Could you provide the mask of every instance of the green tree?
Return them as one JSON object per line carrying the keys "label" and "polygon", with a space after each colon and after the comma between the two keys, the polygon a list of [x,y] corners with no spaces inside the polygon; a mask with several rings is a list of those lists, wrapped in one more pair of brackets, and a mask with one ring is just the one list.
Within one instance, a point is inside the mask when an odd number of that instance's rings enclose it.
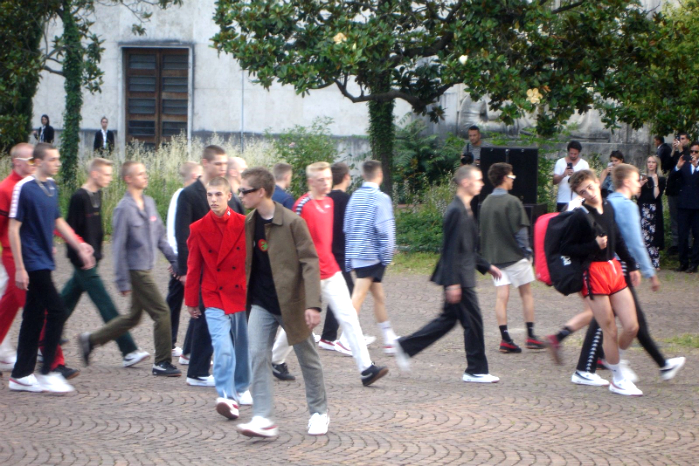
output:
{"label": "green tree", "polygon": [[[275,81],[291,85],[301,94],[333,85],[352,102],[369,102],[371,143],[374,157],[382,160],[389,183],[393,151],[392,101],[403,98],[419,114],[427,114],[435,122],[444,114],[438,98],[453,85],[463,82],[473,99],[489,95],[491,109],[500,111],[504,122],[509,123],[529,112],[536,112],[538,133],[546,135],[553,134],[577,111],[583,112],[604,102],[594,100],[599,82],[614,82],[615,72],[609,65],[610,59],[629,59],[626,67],[636,66],[640,72],[645,64],[629,45],[635,34],[652,25],[636,0],[555,1],[549,0],[410,0],[298,0],[293,2],[218,0],[215,21],[221,30],[211,39],[218,50],[232,55],[267,88]],[[604,98],[614,98],[614,92],[608,92]]]}
{"label": "green tree", "polygon": [[699,0],[686,0],[681,2],[667,2],[660,13],[654,15],[651,28],[641,27],[631,32],[635,39],[628,46],[635,61],[645,63],[645,68],[639,73],[636,64],[628,62],[628,57],[609,57],[616,74],[614,78],[602,82],[599,88],[600,104],[604,109],[608,124],[618,121],[628,123],[637,129],[647,123],[654,133],[664,135],[677,131],[686,131],[699,138],[699,63],[693,56],[699,47]]}

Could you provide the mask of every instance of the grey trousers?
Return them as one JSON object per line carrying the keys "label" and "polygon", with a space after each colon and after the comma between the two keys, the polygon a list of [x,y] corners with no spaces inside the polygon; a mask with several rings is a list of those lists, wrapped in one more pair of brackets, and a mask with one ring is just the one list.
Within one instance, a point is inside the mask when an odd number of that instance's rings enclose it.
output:
{"label": "grey trousers", "polygon": [[[273,389],[274,385],[271,364],[271,357],[272,349],[278,327],[282,324],[281,317],[270,313],[258,305],[252,305],[248,323],[248,331],[249,351],[252,373],[250,389],[254,401],[253,408],[253,416],[259,416],[270,419],[273,413]],[[305,385],[308,408],[311,415],[317,413],[322,414],[327,413],[327,400],[322,367],[313,336],[311,334],[308,339],[293,346],[295,352],[301,368]]]}

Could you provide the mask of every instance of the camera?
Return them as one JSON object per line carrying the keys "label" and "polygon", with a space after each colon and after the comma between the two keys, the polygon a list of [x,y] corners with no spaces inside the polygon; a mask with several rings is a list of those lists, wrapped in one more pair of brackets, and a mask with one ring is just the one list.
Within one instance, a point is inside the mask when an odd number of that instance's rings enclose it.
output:
{"label": "camera", "polygon": [[461,161],[461,165],[470,165],[474,163],[474,158],[473,153],[469,151],[470,152],[465,152],[462,154]]}

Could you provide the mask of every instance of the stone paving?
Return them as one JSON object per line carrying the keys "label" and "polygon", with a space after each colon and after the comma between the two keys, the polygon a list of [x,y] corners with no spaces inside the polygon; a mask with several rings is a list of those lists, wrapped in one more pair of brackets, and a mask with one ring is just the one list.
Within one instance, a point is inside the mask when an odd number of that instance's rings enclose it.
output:
{"label": "stone paving", "polygon": [[[376,362],[390,366],[392,372],[374,386],[365,389],[360,382],[353,359],[321,350],[330,406],[330,430],[327,436],[313,437],[306,435],[307,413],[302,379],[289,383],[275,382],[276,419],[281,431],[277,440],[253,440],[238,435],[234,424],[214,412],[215,389],[187,387],[184,378],[164,379],[152,377],[149,363],[124,370],[115,344],[96,350],[92,365],[72,381],[77,392],[65,397],[11,392],[7,389],[7,372],[0,381],[0,465],[219,465],[316,464],[389,465],[492,464],[517,465],[634,465],[699,464],[698,378],[699,351],[661,343],[668,356],[687,355],[687,365],[672,382],[661,382],[655,364],[635,345],[627,354],[639,377],[644,397],[626,399],[603,388],[575,386],[570,381],[583,333],[572,336],[567,341],[565,366],[554,366],[546,353],[526,350],[517,356],[498,353],[499,335],[493,312],[494,290],[489,280],[483,278],[477,285],[486,326],[486,342],[491,372],[502,379],[495,385],[464,384],[460,378],[465,365],[462,335],[458,328],[414,359],[411,373],[401,374],[393,360],[385,356],[376,342],[369,349]],[[644,281],[640,293],[653,335],[661,340],[683,333],[697,333],[697,276],[661,272],[664,288],[660,293],[651,293]],[[399,275],[389,270],[386,281],[389,314],[398,335],[413,332],[439,311],[441,304],[440,290],[420,275]],[[536,284],[537,332],[541,335],[555,331],[581,307],[577,297],[564,298],[551,289]],[[89,299],[84,298],[65,329],[72,341],[64,348],[70,365],[80,366],[74,338],[81,331],[96,329],[101,322]],[[511,335],[521,344],[525,336],[519,299],[513,298],[510,313]],[[152,353],[152,321],[146,316],[133,333],[138,345]],[[126,309],[128,300],[115,296],[108,254],[100,268],[120,309]],[[360,316],[365,332],[379,337],[369,302]],[[71,269],[61,252],[57,282],[64,283]],[[159,271],[162,292],[166,291],[167,275],[163,264]],[[292,373],[300,372],[294,355],[288,361]],[[241,407],[242,421],[250,419],[250,407]],[[183,314],[180,335],[184,335],[187,323]],[[18,321],[10,334],[16,340]]]}

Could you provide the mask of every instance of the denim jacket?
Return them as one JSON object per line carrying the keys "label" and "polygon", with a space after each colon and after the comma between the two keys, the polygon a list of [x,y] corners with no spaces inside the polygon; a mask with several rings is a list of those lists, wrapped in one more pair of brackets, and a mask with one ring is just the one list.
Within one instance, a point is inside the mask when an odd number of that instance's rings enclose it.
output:
{"label": "denim jacket", "polygon": [[615,214],[615,220],[620,233],[624,240],[630,253],[634,258],[638,264],[644,277],[649,278],[655,275],[656,272],[652,264],[643,240],[641,230],[641,220],[637,204],[619,193],[615,192],[607,196],[607,201],[612,204]]}

